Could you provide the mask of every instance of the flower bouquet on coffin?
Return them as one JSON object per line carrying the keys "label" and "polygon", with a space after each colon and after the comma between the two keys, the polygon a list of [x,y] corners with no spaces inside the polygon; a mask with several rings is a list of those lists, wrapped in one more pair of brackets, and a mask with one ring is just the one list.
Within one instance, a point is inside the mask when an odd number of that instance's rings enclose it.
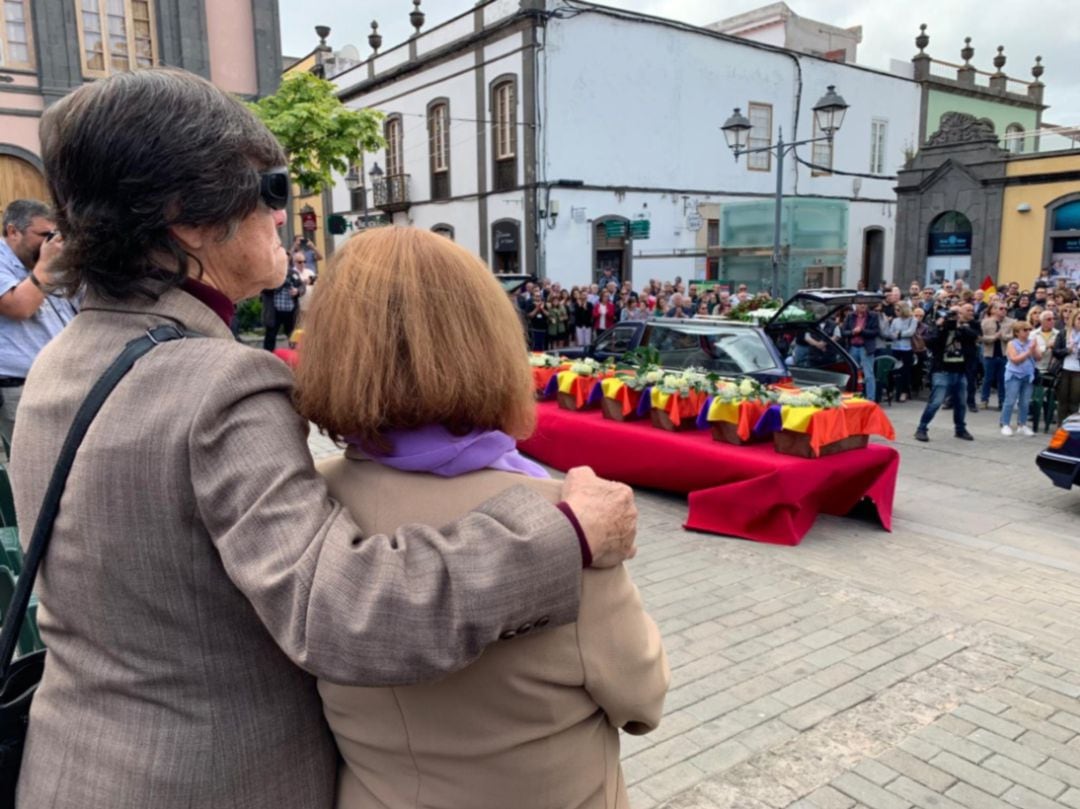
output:
{"label": "flower bouquet on coffin", "polygon": [[557,375],[558,371],[569,367],[570,361],[564,358],[541,352],[532,352],[529,356],[535,394],[538,399],[550,398],[555,392],[548,394],[548,387],[552,379]]}
{"label": "flower bouquet on coffin", "polygon": [[772,422],[774,447],[777,452],[807,458],[821,457],[867,446],[870,432],[891,438],[895,435],[888,420],[874,403],[859,399],[845,400],[840,389],[830,386],[824,386],[784,391],[779,394],[776,405],[762,418],[762,422]]}
{"label": "flower bouquet on coffin", "polygon": [[670,431],[696,429],[699,411],[707,398],[716,378],[698,369],[691,369],[664,374],[659,384],[653,385],[650,392],[650,418],[653,426]]}
{"label": "flower bouquet on coffin", "polygon": [[614,368],[607,368],[591,357],[571,362],[566,369],[558,371],[549,384],[548,390],[553,391],[560,407],[570,410],[581,410],[598,402],[597,396],[593,395],[593,389],[601,379],[612,376],[614,372]]}
{"label": "flower bouquet on coffin", "polygon": [[718,441],[738,445],[766,440],[768,436],[755,432],[754,428],[777,394],[753,378],[733,379],[720,377],[715,381],[713,391],[702,408],[698,422],[699,428],[711,427],[713,438]]}
{"label": "flower bouquet on coffin", "polygon": [[642,398],[649,396],[651,388],[662,381],[665,372],[658,366],[647,365],[638,369],[616,370],[614,376],[603,379],[600,383],[603,394],[601,407],[604,418],[616,421],[632,421],[642,417]]}

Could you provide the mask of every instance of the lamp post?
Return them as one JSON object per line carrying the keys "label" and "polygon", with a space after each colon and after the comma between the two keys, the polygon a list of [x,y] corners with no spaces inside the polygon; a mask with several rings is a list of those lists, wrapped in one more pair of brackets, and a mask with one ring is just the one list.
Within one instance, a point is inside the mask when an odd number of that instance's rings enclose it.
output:
{"label": "lamp post", "polygon": [[777,141],[767,146],[747,148],[749,133],[752,127],[751,122],[741,114],[740,108],[735,108],[733,113],[721,127],[727,144],[734,154],[736,162],[741,155],[768,152],[776,157],[776,182],[773,239],[771,296],[780,297],[779,271],[781,259],[781,228],[783,189],[783,167],[785,155],[799,146],[822,141],[832,142],[843,121],[848,105],[841,96],[836,93],[834,85],[828,85],[826,93],[813,108],[814,117],[819,130],[826,133],[820,137],[785,143],[782,134],[782,128],[778,128]]}

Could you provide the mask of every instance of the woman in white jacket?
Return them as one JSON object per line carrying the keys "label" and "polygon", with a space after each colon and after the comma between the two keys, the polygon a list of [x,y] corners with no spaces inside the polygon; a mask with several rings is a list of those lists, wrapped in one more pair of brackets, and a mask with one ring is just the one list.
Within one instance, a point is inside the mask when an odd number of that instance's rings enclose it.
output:
{"label": "woman in white jacket", "polygon": [[898,380],[897,385],[898,401],[903,402],[909,398],[911,391],[912,370],[915,358],[912,346],[911,339],[915,334],[919,323],[912,315],[910,306],[905,303],[898,303],[896,309],[897,313],[890,326],[889,332],[892,340],[892,355],[898,360]]}

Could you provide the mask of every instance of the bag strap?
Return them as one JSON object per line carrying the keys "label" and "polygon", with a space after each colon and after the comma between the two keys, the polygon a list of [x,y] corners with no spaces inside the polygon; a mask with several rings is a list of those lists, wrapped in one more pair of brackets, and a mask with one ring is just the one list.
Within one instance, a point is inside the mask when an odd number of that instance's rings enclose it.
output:
{"label": "bag strap", "polygon": [[129,342],[120,354],[93,386],[77,412],[67,434],[45,493],[14,594],[3,617],[3,628],[0,634],[0,681],[5,680],[12,661],[20,630],[27,611],[37,570],[46,551],[65,486],[77,451],[97,413],[109,395],[138,359],[161,343],[200,335],[185,331],[172,323],[147,329],[146,334]]}

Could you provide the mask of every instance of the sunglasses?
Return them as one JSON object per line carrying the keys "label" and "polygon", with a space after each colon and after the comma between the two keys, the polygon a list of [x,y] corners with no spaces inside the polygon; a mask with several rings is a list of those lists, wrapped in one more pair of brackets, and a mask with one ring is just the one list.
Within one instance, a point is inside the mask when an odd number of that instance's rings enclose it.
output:
{"label": "sunglasses", "polygon": [[287,167],[276,167],[259,173],[260,181],[259,195],[262,200],[267,206],[274,210],[282,210],[287,206],[290,194],[290,180]]}

